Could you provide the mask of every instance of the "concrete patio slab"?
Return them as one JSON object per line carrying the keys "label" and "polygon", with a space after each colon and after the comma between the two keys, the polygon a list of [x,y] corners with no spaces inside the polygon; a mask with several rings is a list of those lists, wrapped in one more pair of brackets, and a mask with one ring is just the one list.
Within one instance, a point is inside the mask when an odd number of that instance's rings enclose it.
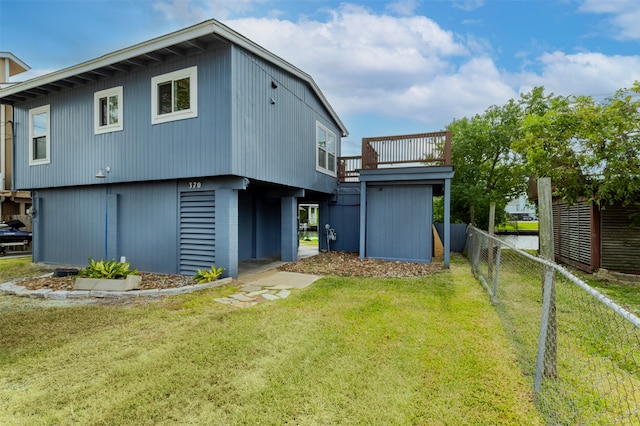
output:
{"label": "concrete patio slab", "polygon": [[290,289],[301,289],[309,286],[322,277],[318,275],[305,274],[274,270],[269,270],[251,275],[247,275],[240,278],[241,281],[247,284],[281,290]]}

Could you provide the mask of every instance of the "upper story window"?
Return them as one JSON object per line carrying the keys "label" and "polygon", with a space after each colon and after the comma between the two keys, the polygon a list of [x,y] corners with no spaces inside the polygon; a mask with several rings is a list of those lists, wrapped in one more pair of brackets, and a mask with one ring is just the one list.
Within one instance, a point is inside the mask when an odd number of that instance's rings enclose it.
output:
{"label": "upper story window", "polygon": [[153,77],[151,82],[152,86],[152,124],[156,124],[171,121],[197,117],[197,68],[196,66]]}
{"label": "upper story window", "polygon": [[316,170],[336,177],[336,135],[327,128],[318,122],[316,124],[316,156],[317,154]]}
{"label": "upper story window", "polygon": [[50,105],[45,105],[40,107],[29,110],[29,164],[32,165],[46,164],[50,163]]}
{"label": "upper story window", "polygon": [[100,91],[94,94],[94,124],[95,134],[119,131],[123,130],[122,112],[123,86],[116,87]]}

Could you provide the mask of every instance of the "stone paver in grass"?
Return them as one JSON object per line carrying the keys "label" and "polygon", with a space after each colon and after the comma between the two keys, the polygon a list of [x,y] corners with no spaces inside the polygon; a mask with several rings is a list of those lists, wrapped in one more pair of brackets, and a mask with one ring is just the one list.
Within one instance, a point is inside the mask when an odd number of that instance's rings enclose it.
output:
{"label": "stone paver in grass", "polygon": [[277,292],[277,296],[281,298],[285,298],[289,296],[291,292],[292,291],[288,290],[284,289],[286,290],[281,290],[278,294]]}
{"label": "stone paver in grass", "polygon": [[230,298],[235,299],[241,302],[247,302],[254,301],[255,299],[246,295],[247,294],[241,293],[237,293],[229,296]]}
{"label": "stone paver in grass", "polygon": [[227,297],[214,299],[216,302],[241,307],[250,307],[260,302],[281,300],[289,296],[292,289],[302,289],[310,285],[317,280],[321,276],[271,270],[239,278],[241,285],[238,292]]}
{"label": "stone paver in grass", "polygon": [[281,298],[275,295],[270,293],[265,293],[267,294],[263,294],[262,297],[268,300],[278,300]]}

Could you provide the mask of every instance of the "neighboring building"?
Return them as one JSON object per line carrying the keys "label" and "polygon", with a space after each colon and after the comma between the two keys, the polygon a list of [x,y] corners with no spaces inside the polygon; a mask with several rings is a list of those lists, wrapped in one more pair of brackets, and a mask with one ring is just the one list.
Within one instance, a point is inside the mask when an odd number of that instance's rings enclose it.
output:
{"label": "neighboring building", "polygon": [[511,217],[517,220],[522,220],[522,218],[529,219],[533,219],[537,218],[536,214],[535,205],[531,203],[526,195],[523,195],[519,197],[508,202],[505,208],[506,213]]}
{"label": "neighboring building", "polygon": [[[33,261],[53,264],[85,265],[88,258],[125,258],[139,271],[188,274],[213,265],[226,268],[225,276],[237,276],[239,261],[278,255],[284,262],[297,259],[299,205],[319,204],[320,221],[342,191],[338,189],[344,164],[340,156],[341,139],[348,131],[313,80],[312,77],[215,20],[211,20],[92,60],[0,90],[0,104],[13,106],[14,188],[31,191],[33,198]],[[390,158],[370,141],[363,145],[363,170],[354,174],[360,201],[357,229],[360,256],[431,262],[432,194],[445,192],[445,218],[448,223],[448,190],[453,171],[450,161],[450,132],[415,138],[394,141],[420,150],[419,167],[384,170],[385,165],[408,160]],[[439,161],[438,167],[424,167],[424,161]],[[444,148],[446,153],[436,159],[436,148]]]}
{"label": "neighboring building", "polygon": [[[30,193],[27,191],[16,191],[12,189],[13,179],[12,152],[13,126],[13,110],[11,105],[0,105],[0,221],[5,221],[13,219],[17,219],[23,221],[30,229],[30,224],[27,218],[26,210],[30,207],[31,203]],[[8,87],[15,83],[10,81],[12,77],[30,69],[26,64],[9,52],[0,52],[0,89]]]}

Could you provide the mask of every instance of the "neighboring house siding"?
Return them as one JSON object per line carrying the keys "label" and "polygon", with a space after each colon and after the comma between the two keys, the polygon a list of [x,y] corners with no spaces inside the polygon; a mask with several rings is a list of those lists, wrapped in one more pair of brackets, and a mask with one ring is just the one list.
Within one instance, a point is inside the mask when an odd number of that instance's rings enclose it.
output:
{"label": "neighboring house siding", "polygon": [[[601,211],[601,231],[602,257],[601,266],[606,269],[618,271],[640,273],[640,226],[639,222],[640,209],[631,207],[613,206],[608,206]],[[634,222],[632,215],[636,215]]]}
{"label": "neighboring house siding", "polygon": [[[100,168],[108,165],[111,169],[110,180],[120,182],[222,175],[231,173],[230,50],[220,48],[136,71],[126,75],[107,79],[26,103],[15,105],[16,135],[20,143],[16,151],[17,187],[28,189],[101,183],[93,177]],[[196,65],[198,69],[198,118],[151,125],[151,77]],[[50,104],[51,124],[51,164],[29,167],[28,133],[29,109],[46,104]],[[93,124],[94,93],[115,86],[123,86],[123,131],[95,135]]]}
{"label": "neighboring house siding", "polygon": [[[264,181],[330,193],[334,191],[336,186],[336,178],[316,171],[316,120],[335,133],[339,141],[341,132],[309,87],[299,80],[240,48],[233,48],[234,80],[233,130],[234,142],[233,146],[234,174]],[[272,81],[276,83],[277,87],[272,87]]]}

